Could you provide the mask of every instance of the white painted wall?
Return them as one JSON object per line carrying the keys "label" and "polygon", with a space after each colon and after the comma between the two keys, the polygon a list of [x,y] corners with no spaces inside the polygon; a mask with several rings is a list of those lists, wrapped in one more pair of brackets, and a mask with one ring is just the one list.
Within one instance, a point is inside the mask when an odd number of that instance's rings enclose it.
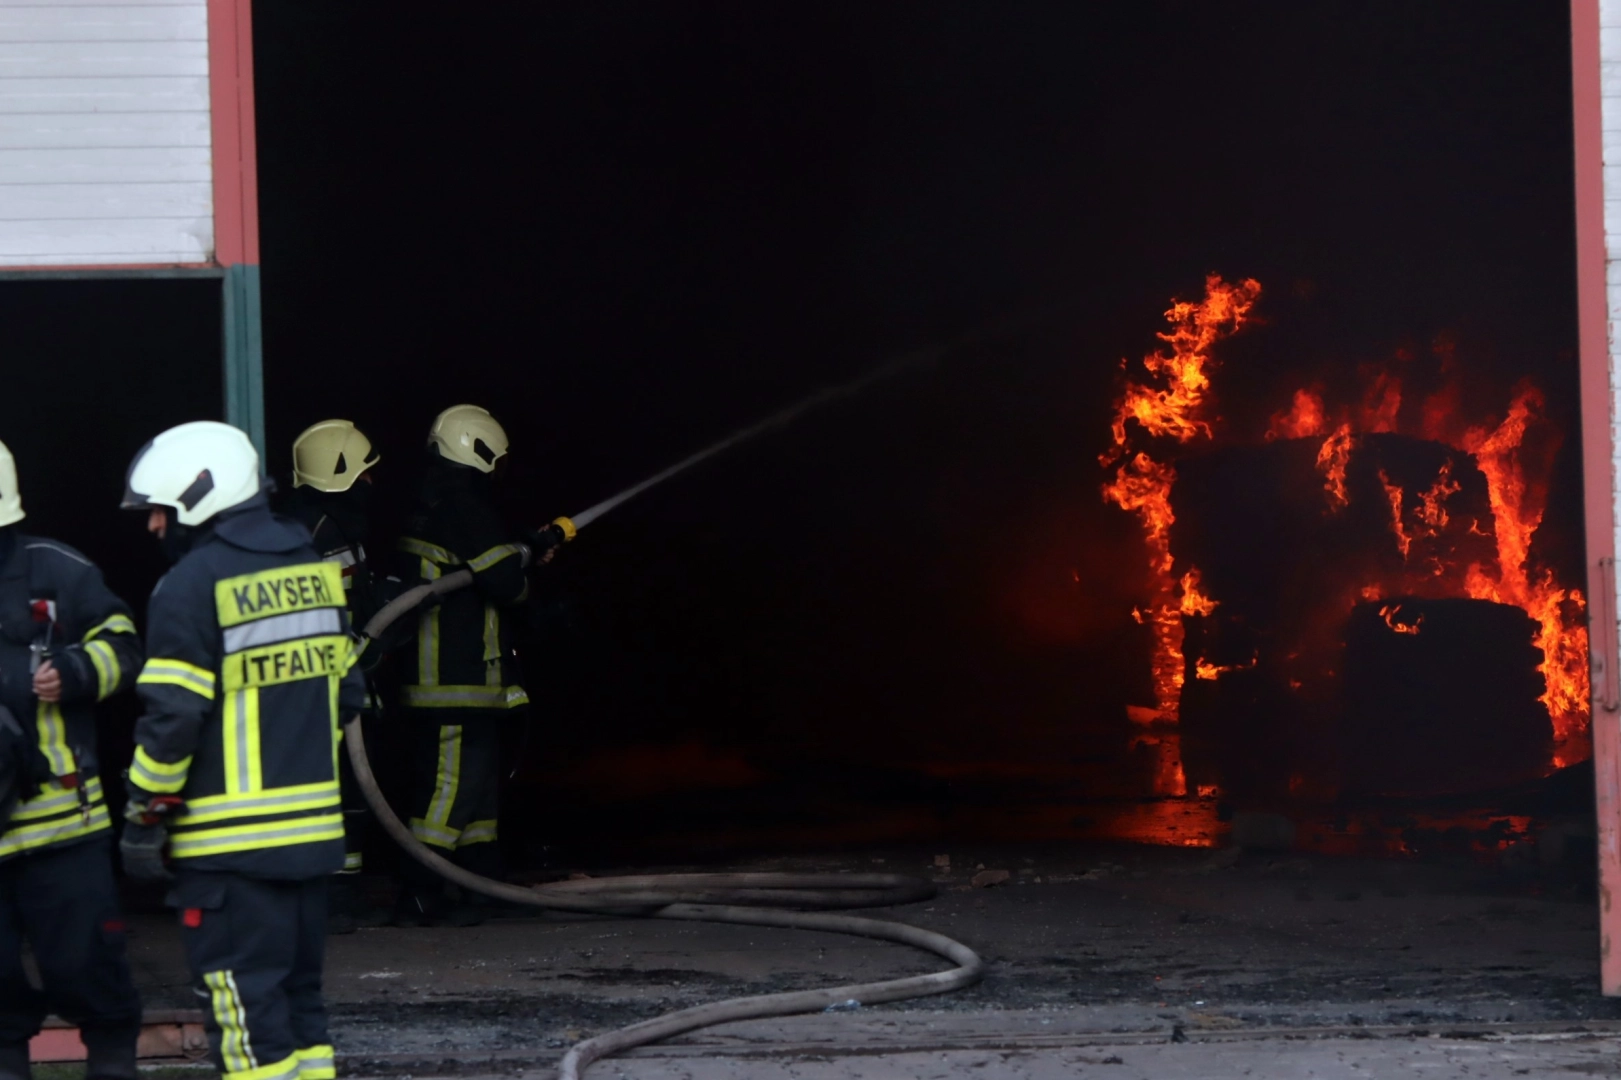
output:
{"label": "white painted wall", "polygon": [[214,248],[206,0],[0,0],[0,266],[198,263],[211,260]]}

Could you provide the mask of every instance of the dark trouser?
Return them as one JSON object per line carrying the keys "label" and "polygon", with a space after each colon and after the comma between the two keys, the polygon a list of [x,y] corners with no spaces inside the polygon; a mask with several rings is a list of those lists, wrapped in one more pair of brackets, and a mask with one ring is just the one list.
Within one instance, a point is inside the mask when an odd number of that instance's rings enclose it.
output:
{"label": "dark trouser", "polygon": [[358,874],[363,868],[363,851],[366,832],[369,825],[370,811],[357,782],[346,746],[340,748],[338,770],[344,825],[345,847],[345,863],[341,874]]}
{"label": "dark trouser", "polygon": [[[414,709],[407,712],[412,737],[412,778],[410,827],[414,836],[432,849],[472,871],[489,877],[501,873],[497,826],[502,728],[509,714],[505,711],[461,709]],[[406,859],[407,877],[413,886],[430,884],[436,877],[413,859]]]}
{"label": "dark trouser", "polygon": [[[112,869],[110,831],[86,841],[21,853],[0,864],[0,1044],[17,1045],[36,1035],[48,1010],[80,1026],[93,1057],[98,1050],[123,1047],[131,1065],[142,1012],[126,956],[125,930]],[[31,946],[43,984],[43,992],[32,987],[21,963],[24,940]]]}
{"label": "dark trouser", "polygon": [[182,936],[192,972],[210,996],[205,1023],[214,1060],[226,1080],[333,1080],[334,1072],[326,1012],[321,993],[326,926],[327,877],[303,881],[276,881],[182,869],[168,900],[181,911]]}

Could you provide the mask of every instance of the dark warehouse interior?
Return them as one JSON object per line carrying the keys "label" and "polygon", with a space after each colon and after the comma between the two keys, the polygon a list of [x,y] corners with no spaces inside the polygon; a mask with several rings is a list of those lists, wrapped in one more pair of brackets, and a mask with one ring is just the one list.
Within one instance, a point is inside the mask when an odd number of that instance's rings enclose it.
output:
{"label": "dark warehouse interior", "polygon": [[[1297,387],[1348,403],[1393,363],[1431,395],[1461,377],[1460,423],[1494,427],[1527,385],[1540,393],[1542,511],[1530,559],[1561,582],[1583,588],[1569,22],[1565,6],[1490,2],[1257,4],[835,3],[793,7],[727,2],[374,8],[290,0],[255,7],[268,469],[286,486],[292,438],[317,419],[352,418],[381,450],[373,551],[386,551],[407,510],[428,424],[443,406],[486,405],[513,436],[500,494],[513,523],[537,524],[593,503],[773,410],[911,350],[1006,326],[727,454],[619,509],[562,551],[521,653],[533,709],[511,732],[507,854],[520,866],[963,840],[1214,840],[1141,825],[1145,802],[1161,795],[1131,711],[1156,705],[1150,630],[1132,617],[1154,594],[1140,520],[1101,497],[1111,423],[1133,363],[1157,347],[1171,300],[1200,300],[1209,273],[1261,283],[1249,325],[1216,345],[1212,417],[1231,445],[1254,443]],[[12,391],[0,399],[0,436],[16,451],[31,528],[82,547],[138,609],[163,568],[156,548],[116,507],[126,461],[158,429],[220,413],[218,288],[208,281],[3,282],[0,289]],[[1509,765],[1460,764],[1478,790],[1514,790],[1514,807],[1583,806],[1579,754],[1551,793],[1534,731]],[[1210,821],[1299,798],[1330,818],[1350,805],[1272,777],[1250,785],[1250,804],[1222,802],[1225,777],[1265,750],[1231,742],[1211,760]],[[127,756],[131,702],[104,711],[103,739]],[[1427,773],[1416,784],[1443,802],[1472,794]],[[1199,542],[1212,551],[1245,520],[1219,516]],[[1269,498],[1246,465],[1234,500]],[[387,770],[387,717],[369,734]]]}

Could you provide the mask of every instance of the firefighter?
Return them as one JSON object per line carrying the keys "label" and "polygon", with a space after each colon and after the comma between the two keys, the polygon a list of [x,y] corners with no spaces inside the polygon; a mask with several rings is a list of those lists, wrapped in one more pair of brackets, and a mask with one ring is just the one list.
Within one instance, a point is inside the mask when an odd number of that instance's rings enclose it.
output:
{"label": "firefighter", "polygon": [[[508,438],[501,425],[484,408],[459,404],[439,414],[429,433],[425,476],[406,536],[399,541],[400,577],[406,581],[427,582],[465,567],[474,572],[473,586],[447,594],[443,604],[419,615],[415,645],[405,651],[401,695],[413,745],[410,829],[419,840],[476,873],[497,877],[501,868],[498,846],[498,792],[500,745],[504,721],[528,703],[511,647],[511,620],[529,592],[526,571],[531,551],[504,523],[493,505],[490,488],[497,461],[508,452]],[[412,862],[394,916],[398,925],[441,923],[468,925],[480,922],[488,905],[454,906],[437,880]]]}
{"label": "firefighter", "polygon": [[[353,626],[363,626],[383,604],[384,588],[372,573],[365,546],[369,531],[368,508],[372,490],[372,469],[380,460],[366,436],[349,420],[324,420],[306,429],[293,443],[293,484],[284,512],[308,528],[321,559],[339,566]],[[355,883],[364,868],[363,849],[369,815],[345,753],[338,762],[345,823],[346,856],[343,869],[334,877],[329,890],[329,933],[349,933],[360,925],[381,925],[387,918],[386,908],[379,916],[367,908]],[[373,671],[384,649],[363,640],[358,645],[362,671]],[[367,716],[376,716],[375,702],[368,692]]]}
{"label": "firefighter", "polygon": [[[7,819],[0,835],[0,1079],[29,1077],[29,1042],[49,1009],[80,1026],[89,1077],[134,1079],[141,1013],[126,954],[124,925],[113,875],[110,822],[97,761],[93,704],[131,685],[141,664],[140,643],[129,607],[108,589],[97,566],[66,544],[22,533],[17,525],[25,518],[10,450],[0,443],[0,713],[7,713],[0,736],[0,753],[8,759],[9,790],[0,793]],[[31,987],[21,956],[27,939],[41,974],[43,992]]]}
{"label": "firefighter", "polygon": [[127,872],[139,879],[166,879],[165,844],[174,873],[168,903],[179,909],[184,946],[194,976],[210,999],[206,1022],[211,1049],[225,1080],[329,1080],[335,1075],[321,986],[328,878],[344,864],[344,832],[338,776],[339,720],[363,706],[363,682],[355,669],[340,569],[320,559],[302,525],[270,513],[257,453],[241,430],[202,420],[169,429],[139,451],[129,468],[123,507],[147,511],[148,527],[175,564],[154,590],[149,607],[148,658],[136,682],[145,709],[137,723],[122,852]]}

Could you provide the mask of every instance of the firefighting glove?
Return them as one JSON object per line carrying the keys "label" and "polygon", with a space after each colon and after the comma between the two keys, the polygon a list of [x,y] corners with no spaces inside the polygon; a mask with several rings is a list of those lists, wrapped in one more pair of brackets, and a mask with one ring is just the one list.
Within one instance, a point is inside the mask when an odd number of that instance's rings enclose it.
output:
{"label": "firefighting glove", "polygon": [[163,853],[168,837],[164,819],[170,811],[181,805],[180,799],[172,796],[158,796],[144,803],[131,799],[125,810],[125,822],[119,845],[122,863],[126,872],[132,879],[142,881],[164,881],[172,879],[172,875],[164,864]]}
{"label": "firefighting glove", "polygon": [[119,847],[123,868],[131,879],[139,881],[164,881],[172,879],[172,875],[164,864],[163,850],[167,842],[167,830],[163,824],[141,825],[126,821],[120,841]]}

